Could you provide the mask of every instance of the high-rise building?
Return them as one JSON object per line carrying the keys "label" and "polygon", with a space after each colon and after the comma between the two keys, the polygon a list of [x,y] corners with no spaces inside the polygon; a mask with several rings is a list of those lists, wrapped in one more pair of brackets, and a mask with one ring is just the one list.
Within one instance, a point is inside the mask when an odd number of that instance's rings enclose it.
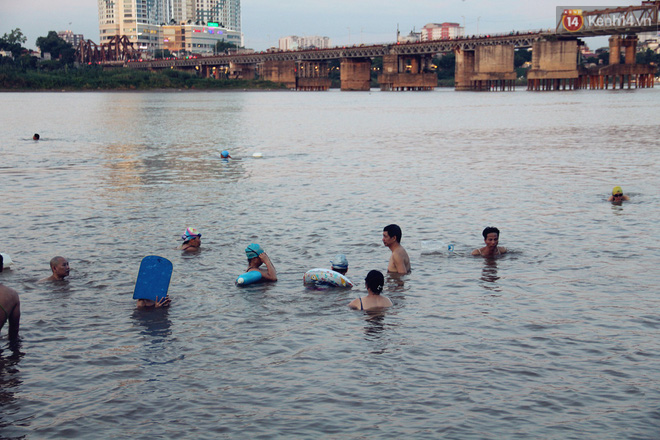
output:
{"label": "high-rise building", "polygon": [[457,23],[450,23],[446,22],[441,24],[435,23],[429,23],[424,26],[421,31],[421,41],[427,41],[443,39],[450,39],[464,37],[464,28]]}
{"label": "high-rise building", "polygon": [[278,43],[279,49],[287,51],[290,50],[307,49],[318,48],[320,49],[329,48],[331,43],[329,37],[313,36],[300,37],[296,36],[289,36],[280,38]]}
{"label": "high-rise building", "polygon": [[80,41],[84,39],[84,36],[81,34],[74,34],[71,30],[67,30],[65,31],[61,31],[57,32],[58,37],[62,38],[65,41],[73,46],[73,47],[77,47],[79,45]]}
{"label": "high-rise building", "polygon": [[163,26],[179,25],[186,26],[205,26],[210,23],[218,25],[224,32],[219,32],[215,29],[206,31],[209,35],[213,35],[216,40],[232,40],[242,46],[240,0],[98,0],[100,43],[106,43],[114,36],[127,36],[131,42],[137,43],[137,48],[148,53],[164,47]]}

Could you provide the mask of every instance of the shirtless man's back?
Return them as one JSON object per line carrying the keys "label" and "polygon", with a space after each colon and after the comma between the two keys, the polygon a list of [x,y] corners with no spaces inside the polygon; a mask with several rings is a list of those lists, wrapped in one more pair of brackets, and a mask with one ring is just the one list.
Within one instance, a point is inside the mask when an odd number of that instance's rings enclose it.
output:
{"label": "shirtless man's back", "polygon": [[20,302],[18,294],[15,290],[0,284],[0,330],[4,327],[5,322],[9,321],[9,331],[8,335],[10,339],[14,339],[18,338],[20,318]]}

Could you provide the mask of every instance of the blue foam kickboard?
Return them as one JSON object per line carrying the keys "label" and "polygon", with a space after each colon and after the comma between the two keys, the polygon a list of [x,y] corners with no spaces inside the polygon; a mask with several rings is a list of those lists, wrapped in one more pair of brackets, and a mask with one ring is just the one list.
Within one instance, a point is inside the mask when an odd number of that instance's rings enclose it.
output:
{"label": "blue foam kickboard", "polygon": [[170,281],[173,270],[173,266],[171,262],[165,258],[157,256],[148,256],[143,258],[139,270],[134,292],[133,299],[146,299],[155,301],[166,296],[168,291]]}

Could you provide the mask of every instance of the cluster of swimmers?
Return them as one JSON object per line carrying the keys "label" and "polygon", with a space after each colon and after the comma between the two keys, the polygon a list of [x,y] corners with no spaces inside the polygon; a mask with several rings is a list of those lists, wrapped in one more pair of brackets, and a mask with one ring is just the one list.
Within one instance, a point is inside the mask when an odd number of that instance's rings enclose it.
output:
{"label": "cluster of swimmers", "polygon": [[[353,309],[371,311],[379,310],[392,306],[392,301],[381,294],[384,286],[384,276],[379,270],[371,270],[364,279],[367,295],[353,300],[347,305]],[[382,230],[382,243],[391,250],[391,254],[388,264],[388,273],[406,274],[411,272],[410,258],[401,243],[402,231],[398,225],[390,224]],[[20,317],[20,302],[18,294],[15,290],[0,284],[0,331],[6,322],[9,322],[9,338],[14,339],[18,337]],[[263,281],[274,282],[278,279],[276,270],[268,254],[256,242],[246,246],[247,273],[258,271]],[[500,230],[495,227],[487,227],[482,232],[485,246],[472,251],[471,255],[492,258],[507,253],[507,248],[499,246]],[[56,256],[50,260],[51,275],[38,282],[54,282],[64,280],[70,273],[69,261],[64,257]],[[192,252],[200,250],[202,234],[194,228],[188,227],[181,236],[183,244],[178,248],[185,252]],[[331,271],[344,278],[348,270],[348,261],[345,255],[339,253],[331,262]],[[155,301],[140,299],[137,303],[138,308],[155,308],[170,306],[170,298],[166,296]],[[620,187],[615,186],[608,200],[614,204],[629,200]],[[2,254],[0,254],[0,273],[4,266]],[[348,286],[354,285],[349,282]]]}

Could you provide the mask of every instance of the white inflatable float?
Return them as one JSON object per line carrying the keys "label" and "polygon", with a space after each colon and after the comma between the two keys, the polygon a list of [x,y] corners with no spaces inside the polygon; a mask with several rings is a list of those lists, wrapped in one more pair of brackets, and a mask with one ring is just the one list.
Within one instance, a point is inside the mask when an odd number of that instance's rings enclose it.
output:
{"label": "white inflatable float", "polygon": [[353,283],[343,275],[333,270],[322,268],[316,268],[310,270],[303,275],[303,283],[307,285],[312,284],[323,284],[336,287],[353,288]]}
{"label": "white inflatable float", "polygon": [[0,253],[1,256],[2,254],[3,262],[3,268],[9,268],[13,263],[12,259],[11,258],[8,254],[2,253]]}

